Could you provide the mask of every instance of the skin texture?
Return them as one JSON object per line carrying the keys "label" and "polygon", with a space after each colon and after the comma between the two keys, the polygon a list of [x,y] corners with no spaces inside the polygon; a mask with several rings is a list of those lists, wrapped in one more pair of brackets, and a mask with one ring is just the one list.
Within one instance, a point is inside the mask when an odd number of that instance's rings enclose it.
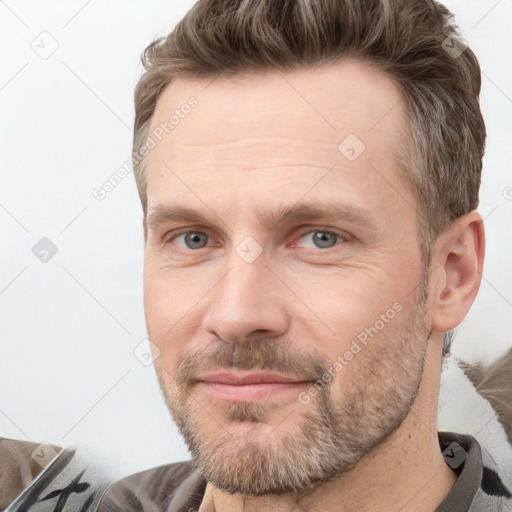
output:
{"label": "skin texture", "polygon": [[[219,512],[268,510],[433,511],[448,493],[457,477],[443,460],[438,444],[436,422],[443,334],[461,322],[478,292],[484,249],[483,226],[477,211],[462,217],[438,239],[430,269],[423,267],[418,239],[416,199],[404,180],[394,155],[407,114],[398,88],[390,78],[370,66],[348,60],[314,69],[217,78],[207,81],[175,80],[162,92],[151,124],[154,130],[193,95],[198,105],[149,152],[145,269],[145,309],[149,335],[154,345],[155,368],[170,411],[209,483],[202,508]],[[277,371],[303,383],[263,399],[221,398],[200,380],[210,371],[228,370],[239,375],[259,369]],[[284,206],[342,204],[344,211],[333,218],[294,218],[280,224],[278,213]],[[175,219],[164,213],[177,204],[202,214],[204,219]],[[349,153],[343,140],[353,133],[365,147],[349,138]],[[316,389],[313,385],[330,369],[330,376]]]}

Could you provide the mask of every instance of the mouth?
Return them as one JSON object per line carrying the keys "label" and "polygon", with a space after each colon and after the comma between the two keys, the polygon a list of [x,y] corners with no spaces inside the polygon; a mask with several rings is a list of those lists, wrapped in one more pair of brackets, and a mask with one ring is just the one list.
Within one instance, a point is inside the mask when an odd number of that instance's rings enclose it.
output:
{"label": "mouth", "polygon": [[282,395],[286,393],[299,393],[301,389],[311,384],[311,381],[303,380],[277,373],[269,372],[231,372],[223,371],[208,374],[197,378],[197,384],[210,395],[221,399],[235,401],[256,401],[267,400],[278,395]]}

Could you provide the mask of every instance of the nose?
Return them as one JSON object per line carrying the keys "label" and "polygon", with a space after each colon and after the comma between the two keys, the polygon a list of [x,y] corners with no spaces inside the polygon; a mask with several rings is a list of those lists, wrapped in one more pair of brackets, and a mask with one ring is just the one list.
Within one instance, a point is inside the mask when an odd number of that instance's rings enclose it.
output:
{"label": "nose", "polygon": [[255,333],[271,337],[282,335],[288,328],[288,315],[286,309],[286,289],[267,264],[263,254],[255,261],[247,264],[241,257],[235,251],[227,263],[227,272],[211,293],[209,310],[204,319],[204,327],[211,333],[225,341],[234,343],[241,342]]}

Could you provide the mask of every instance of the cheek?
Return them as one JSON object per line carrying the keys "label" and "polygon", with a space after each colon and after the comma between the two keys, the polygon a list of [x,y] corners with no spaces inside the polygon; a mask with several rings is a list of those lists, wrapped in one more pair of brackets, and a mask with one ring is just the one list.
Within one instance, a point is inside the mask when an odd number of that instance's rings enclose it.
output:
{"label": "cheek", "polygon": [[[175,357],[178,347],[178,343],[169,343],[169,340],[175,339],[175,335],[173,327],[177,321],[177,314],[176,310],[177,298],[173,292],[174,288],[165,286],[163,282],[155,276],[148,272],[145,272],[144,279],[144,302],[145,316],[148,333],[150,339],[154,344],[159,352],[159,356],[155,361],[155,366],[160,367],[164,367],[172,372],[172,366],[169,365]],[[167,380],[167,377],[164,371],[163,377]]]}
{"label": "cheek", "polygon": [[[181,268],[175,271],[164,271],[146,266],[144,274],[144,303],[146,323],[150,340],[155,344],[160,353],[154,365],[164,368],[174,376],[180,358],[192,339],[197,338],[197,331],[201,323],[201,319],[205,312],[201,310],[202,303],[201,299],[205,294],[207,289],[205,280],[195,279]],[[167,375],[162,375],[167,379]]]}
{"label": "cheek", "polygon": [[173,326],[181,312],[183,316],[187,303],[187,288],[183,284],[179,282],[180,270],[167,270],[161,265],[157,264],[147,257],[144,270],[144,304],[147,323],[149,328],[159,337]]}
{"label": "cheek", "polygon": [[172,305],[174,301],[168,290],[159,283],[157,279],[154,279],[146,273],[144,279],[144,304],[146,321],[150,337],[154,343],[159,344],[164,329],[169,327],[169,322],[171,321]]}
{"label": "cheek", "polygon": [[291,289],[296,290],[300,300],[297,304],[302,309],[306,308],[308,318],[314,313],[339,335],[349,332],[353,334],[378,318],[379,314],[383,313],[405,294],[401,291],[402,286],[385,271],[376,267],[354,268],[340,270],[332,267],[325,272],[315,272],[305,279],[303,275],[290,276],[288,282]]}
{"label": "cheek", "polygon": [[[356,369],[363,360],[394,342],[402,325],[405,309],[410,300],[407,294],[410,290],[406,284],[390,278],[387,272],[381,272],[358,269],[352,271],[340,272],[332,268],[329,275],[316,274],[313,279],[304,280],[297,277],[290,284],[290,288],[300,290],[301,303],[296,303],[296,308],[292,315],[295,320],[297,339],[305,339],[305,344],[316,340],[318,350],[324,353],[327,362],[330,366],[337,361],[344,367],[348,365],[352,368]],[[303,347],[307,352],[307,345]]]}

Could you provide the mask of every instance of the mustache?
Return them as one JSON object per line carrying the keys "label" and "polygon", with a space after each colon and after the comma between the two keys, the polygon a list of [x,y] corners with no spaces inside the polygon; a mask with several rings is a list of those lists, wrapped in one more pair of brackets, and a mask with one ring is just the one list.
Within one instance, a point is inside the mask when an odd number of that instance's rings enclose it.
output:
{"label": "mustache", "polygon": [[236,343],[221,341],[212,347],[196,349],[183,355],[180,359],[175,377],[176,384],[181,387],[188,387],[199,380],[195,377],[200,373],[221,369],[257,370],[278,372],[303,381],[318,381],[329,368],[326,359],[316,352],[302,353],[293,350],[289,343],[266,339],[253,340]]}

